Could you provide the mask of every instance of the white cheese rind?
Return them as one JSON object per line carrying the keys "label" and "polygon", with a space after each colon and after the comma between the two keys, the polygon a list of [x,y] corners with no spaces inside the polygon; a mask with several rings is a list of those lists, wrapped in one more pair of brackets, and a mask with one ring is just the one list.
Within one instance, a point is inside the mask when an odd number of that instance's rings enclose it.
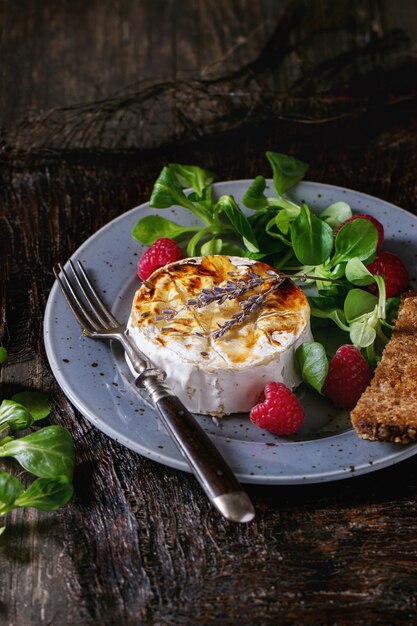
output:
{"label": "white cheese rind", "polygon": [[[208,332],[230,317],[231,312],[239,310],[239,303],[227,301],[224,305],[211,304],[203,310],[196,311],[185,309],[170,322],[154,320],[164,308],[171,307],[179,310],[187,298],[195,297],[196,293],[187,290],[189,276],[195,275],[200,278],[199,266],[203,259],[197,258],[166,266],[149,277],[149,283],[158,285],[153,294],[147,298],[145,285],[137,292],[128,324],[129,334],[140,350],[144,353],[159,367],[165,370],[169,384],[190,411],[205,414],[221,415],[249,411],[255,404],[266,383],[271,381],[282,382],[292,389],[302,382],[294,366],[294,352],[301,343],[313,340],[309,323],[309,307],[300,289],[299,301],[293,298],[288,309],[273,300],[246,323],[235,327],[218,340],[212,339]],[[234,271],[243,276],[249,266],[257,273],[264,273],[266,265],[251,261],[229,256]],[[227,257],[205,257],[204,265],[213,260],[215,265]],[[176,273],[176,269],[188,269],[186,279]],[[207,288],[210,280],[205,273],[202,284]],[[196,335],[196,330],[205,332],[204,336]],[[298,288],[291,285],[298,298]]]}
{"label": "white cheese rind", "polygon": [[129,333],[139,348],[159,367],[165,370],[168,381],[176,394],[190,411],[203,414],[224,415],[239,412],[247,412],[253,407],[266,383],[272,381],[285,383],[288,387],[293,388],[300,384],[301,380],[294,366],[294,352],[304,341],[313,341],[309,325],[305,328],[292,344],[274,355],[267,362],[252,364],[249,359],[246,366],[238,369],[231,367],[216,369],[205,367],[201,360],[194,362],[180,360],[175,352],[161,349],[139,331],[137,327],[129,326]]}

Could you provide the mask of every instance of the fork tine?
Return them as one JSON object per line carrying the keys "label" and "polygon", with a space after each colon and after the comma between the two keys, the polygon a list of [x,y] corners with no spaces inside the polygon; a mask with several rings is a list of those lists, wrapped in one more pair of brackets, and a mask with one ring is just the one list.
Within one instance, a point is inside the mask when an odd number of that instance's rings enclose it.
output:
{"label": "fork tine", "polygon": [[[102,323],[109,323],[112,325],[119,326],[120,324],[118,320],[116,319],[100,297],[91,282],[80,260],[76,260],[81,273],[83,280],[89,289],[89,291],[100,308],[102,313],[106,316],[108,322],[102,321]],[[85,291],[83,291],[84,295],[88,300],[90,305],[101,321],[102,318],[97,309],[93,304],[90,299],[87,295]]]}
{"label": "fork tine", "polygon": [[78,295],[67,273],[61,264],[59,262],[58,266],[60,269],[65,280],[66,285],[69,292],[73,300],[73,304],[77,306],[83,317],[87,320],[94,331],[100,331],[100,326],[97,319],[90,312]]}
{"label": "fork tine", "polygon": [[[73,290],[66,273],[61,264],[58,264],[59,271],[53,266],[53,272],[65,299],[78,322],[84,331],[90,334],[94,332],[95,330],[85,313],[84,307],[81,306],[79,301]],[[61,272],[65,279],[65,284],[58,273]]]}
{"label": "fork tine", "polygon": [[[99,308],[97,307],[90,294],[94,295],[96,301],[98,296],[94,290],[85,272],[81,265],[82,278],[80,277],[78,272],[76,268],[71,260],[69,260],[69,264],[76,282],[79,290],[91,309],[92,312],[105,329],[111,328],[108,319],[104,318]],[[87,281],[88,290],[84,285],[84,281]]]}

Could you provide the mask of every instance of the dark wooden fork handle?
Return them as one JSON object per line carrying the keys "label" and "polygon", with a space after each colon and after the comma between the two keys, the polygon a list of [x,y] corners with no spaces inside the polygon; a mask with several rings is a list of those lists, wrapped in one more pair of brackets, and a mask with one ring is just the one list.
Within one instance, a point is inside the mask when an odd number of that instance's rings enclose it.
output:
{"label": "dark wooden fork handle", "polygon": [[171,395],[165,395],[154,402],[156,408],[161,420],[198,480],[212,503],[227,519],[237,522],[247,522],[252,520],[255,514],[253,506],[248,496],[241,486],[230,468],[209,437],[191,413],[187,410],[178,397]]}

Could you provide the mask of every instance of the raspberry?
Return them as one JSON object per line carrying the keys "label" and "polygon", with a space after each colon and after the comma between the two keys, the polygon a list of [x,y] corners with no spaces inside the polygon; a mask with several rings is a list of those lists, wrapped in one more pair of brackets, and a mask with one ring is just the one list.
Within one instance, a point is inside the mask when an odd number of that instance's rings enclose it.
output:
{"label": "raspberry", "polygon": [[278,435],[287,435],[295,433],[302,425],[304,418],[304,410],[299,401],[289,388],[282,383],[270,382],[267,383],[258,403],[250,410],[250,418],[252,422],[260,427]]}
{"label": "raspberry", "polygon": [[340,226],[335,229],[334,234],[335,238],[341,228],[348,223],[353,221],[359,218],[368,220],[374,225],[378,232],[378,238],[376,251],[378,252],[382,244],[384,237],[384,230],[383,226],[377,219],[370,215],[366,214],[356,214],[344,221]]}
{"label": "raspberry", "polygon": [[336,407],[348,409],[353,409],[364,391],[369,384],[371,379],[371,371],[367,362],[358,349],[354,346],[350,344],[345,344],[338,349],[330,362],[327,376],[322,391],[331,401]]}
{"label": "raspberry", "polygon": [[[400,258],[391,252],[385,251],[380,253],[373,262],[367,265],[367,269],[374,274],[383,275],[385,280],[386,292],[387,298],[395,295],[403,291],[407,288],[409,280],[408,270]],[[376,295],[378,294],[378,289],[376,284],[372,284],[367,287],[367,290]]]}
{"label": "raspberry", "polygon": [[139,261],[137,271],[139,278],[146,281],[150,275],[157,269],[169,263],[177,261],[184,258],[184,255],[181,249],[174,240],[167,238],[158,238],[152,245],[143,255]]}

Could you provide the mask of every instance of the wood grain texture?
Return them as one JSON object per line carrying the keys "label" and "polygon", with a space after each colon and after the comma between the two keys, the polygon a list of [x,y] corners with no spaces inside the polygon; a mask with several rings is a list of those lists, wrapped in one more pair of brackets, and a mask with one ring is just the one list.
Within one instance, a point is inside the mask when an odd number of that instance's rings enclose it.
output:
{"label": "wood grain texture", "polygon": [[153,154],[82,163],[83,156],[19,168],[3,165],[0,189],[2,235],[9,253],[5,265],[8,289],[2,305],[6,341],[12,358],[2,373],[2,388],[6,394],[20,384],[50,391],[55,407],[50,421],[68,426],[75,438],[77,451],[76,496],[64,510],[46,515],[32,511],[13,513],[1,549],[5,565],[0,572],[0,599],[6,624],[135,624],[237,624],[245,613],[248,624],[368,624],[406,624],[417,617],[415,602],[417,539],[414,511],[417,489],[414,459],[373,475],[336,484],[289,488],[248,488],[257,508],[257,521],[246,528],[226,524],[209,506],[192,477],[158,465],[129,452],[94,429],[69,405],[54,383],[45,360],[41,329],[43,307],[52,282],[51,265],[66,257],[83,241],[111,218],[146,199],[162,162],[177,160],[204,164],[218,172],[220,178],[234,178],[268,172],[262,153],[273,146],[302,156],[312,163],[312,178],[353,187],[383,197],[415,212],[416,137],[409,131],[417,126],[415,111],[401,110],[401,115],[334,128],[331,133],[321,128],[302,132],[281,124],[214,138]]}
{"label": "wood grain texture", "polygon": [[[62,510],[47,514],[32,510],[13,512],[7,520],[7,530],[0,540],[0,623],[14,626],[119,624],[260,625],[408,625],[417,622],[417,526],[415,512],[417,497],[416,461],[412,459],[377,473],[332,484],[291,487],[248,487],[257,509],[257,519],[248,526],[230,525],[211,509],[193,477],[146,460],[107,438],[75,411],[55,383],[46,360],[42,335],[43,310],[53,281],[51,265],[66,258],[98,228],[126,210],[146,200],[162,164],[173,161],[196,163],[216,171],[220,180],[269,174],[263,153],[270,148],[291,153],[312,163],[308,178],[349,187],[384,198],[416,214],[417,112],[412,97],[385,107],[362,107],[354,116],[340,117],[337,103],[319,104],[318,111],[337,118],[321,124],[302,124],[272,116],[224,133],[216,124],[207,135],[186,143],[166,144],[152,151],[133,150],[128,154],[103,142],[99,150],[67,149],[66,136],[51,150],[17,152],[14,145],[2,145],[0,155],[0,336],[11,356],[1,373],[1,393],[8,397],[17,389],[31,387],[49,392],[54,409],[49,421],[69,427],[76,444],[75,498]],[[2,24],[0,64],[4,89],[0,90],[0,116],[11,125],[30,111],[106,98],[157,71],[160,78],[177,81],[204,68],[219,78],[257,62],[263,48],[253,24],[262,23],[263,44],[272,32],[272,14],[285,11],[288,3],[230,1],[211,3],[190,2],[179,16],[177,3],[126,3],[38,2],[29,3],[0,1]],[[362,43],[372,28],[403,32],[405,22],[413,30],[414,3],[388,3],[312,3],[304,16],[309,28],[306,48],[322,59],[319,84],[334,83],[336,67],[324,61],[331,56],[336,8],[344,25],[355,9],[355,20],[340,30],[341,41]],[[282,82],[290,78],[300,98],[304,98],[297,54],[287,56]],[[391,64],[409,61],[388,53],[373,62],[385,77]],[[362,63],[356,57],[342,66],[360,81]],[[205,40],[204,47],[177,33],[195,28]],[[409,95],[410,80],[399,73],[398,92]],[[154,55],[163,46],[177,50],[178,58]],[[21,72],[20,86],[12,84],[12,62]],[[161,138],[172,139],[163,120],[156,130]],[[222,35],[228,29],[235,34],[230,48]],[[79,55],[91,37],[92,43],[82,63]],[[350,99],[356,97],[354,81],[345,90]],[[143,16],[133,32],[133,14]],[[46,22],[53,39],[38,28]],[[38,50],[48,62],[43,72]],[[104,72],[99,82],[92,80],[100,69]],[[293,31],[305,32],[296,19]],[[123,135],[119,127],[116,134],[123,148]],[[142,27],[140,43],[132,36]],[[261,61],[277,51],[273,46]],[[368,13],[380,18],[371,24]]]}
{"label": "wood grain texture", "polygon": [[[407,0],[398,0],[399,10],[394,12],[387,0],[352,1],[264,0],[255,3],[248,0],[213,2],[129,2],[125,0],[105,4],[61,1],[57,3],[27,2],[30,8],[25,17],[26,37],[22,32],[22,6],[3,1],[3,36],[0,40],[0,57],[4,58],[4,89],[0,95],[0,113],[1,141],[8,150],[38,152],[42,150],[113,150],[152,149],[172,141],[195,140],[202,136],[275,118],[296,119],[301,123],[322,122],[335,117],[356,116],[369,109],[374,112],[403,100],[416,100],[417,65],[413,45],[417,32],[417,9]],[[22,72],[17,83],[14,70],[16,60]]]}

